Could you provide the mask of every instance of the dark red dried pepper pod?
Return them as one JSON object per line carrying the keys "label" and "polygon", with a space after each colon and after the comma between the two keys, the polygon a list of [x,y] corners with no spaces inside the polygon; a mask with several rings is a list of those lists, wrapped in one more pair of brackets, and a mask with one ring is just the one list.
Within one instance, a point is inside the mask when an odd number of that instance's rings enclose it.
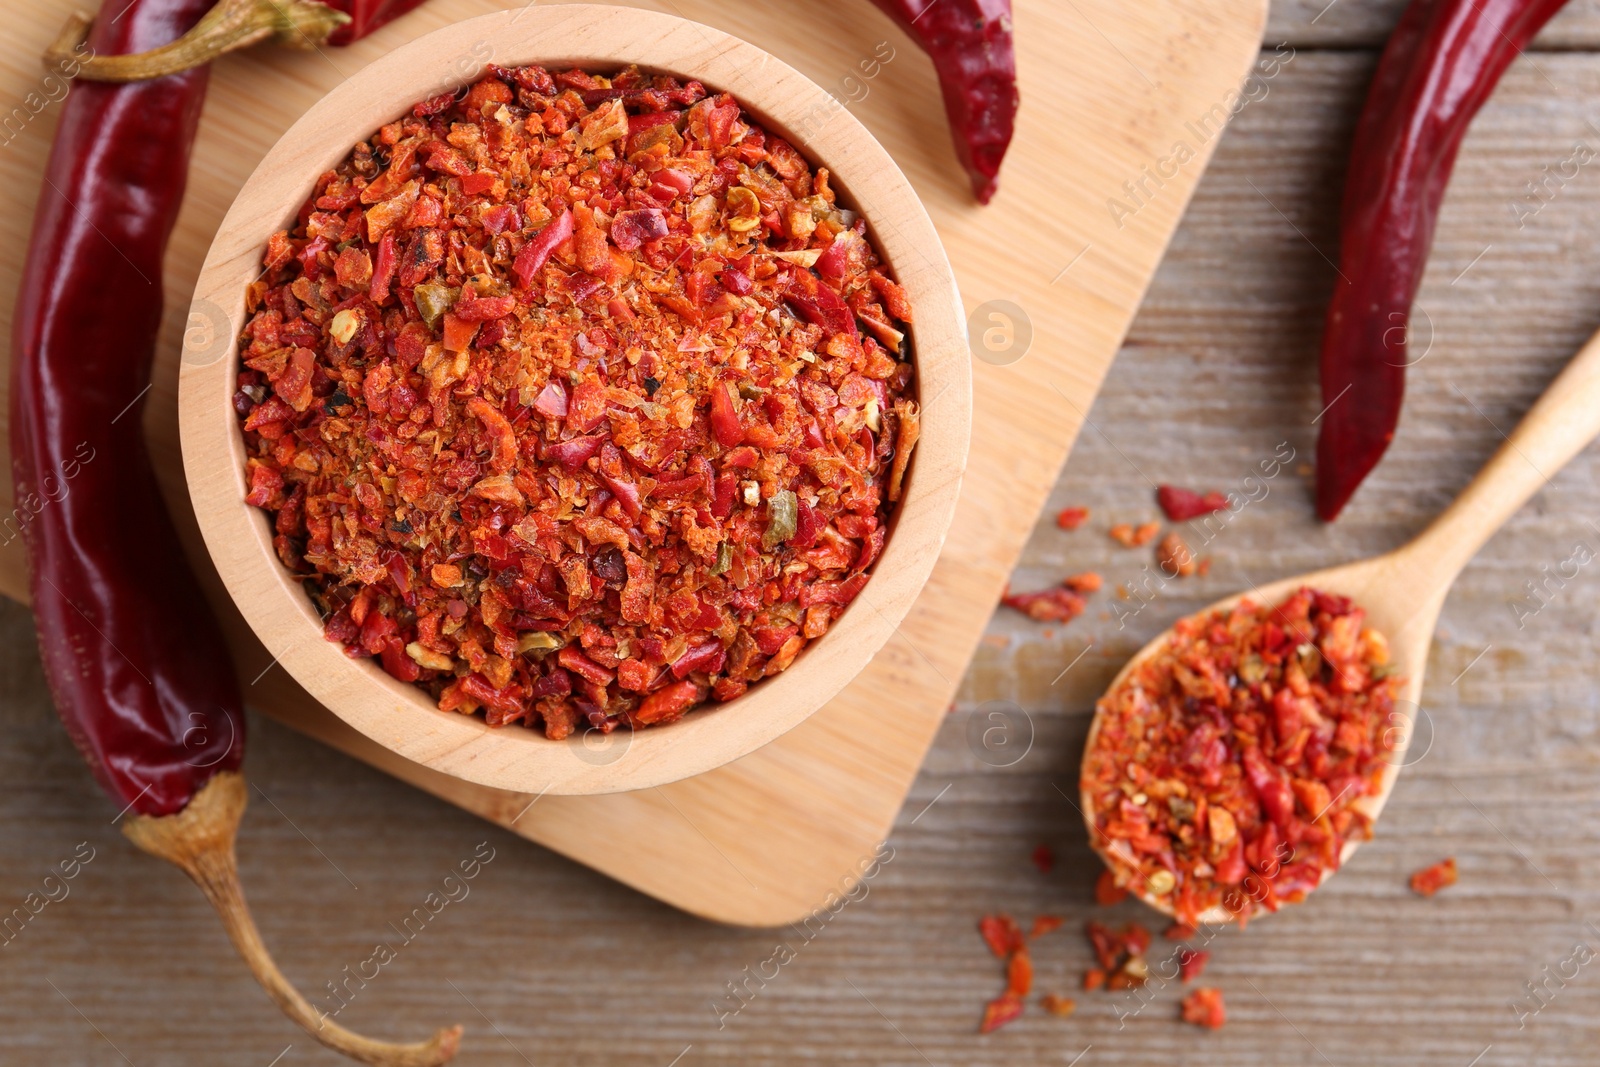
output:
{"label": "dark red dried pepper pod", "polygon": [[[227,932],[269,995],[296,1021],[329,1047],[370,1064],[433,1065],[450,1059],[459,1041],[459,1027],[414,1046],[373,1042],[325,1020],[278,972],[260,939],[239,886],[233,845],[247,795],[240,767],[245,721],[230,658],[161,500],[140,425],[162,307],[161,270],[165,247],[178,212],[208,76],[203,68],[122,86],[84,81],[65,100],[36,212],[15,315],[9,425],[18,521],[31,556],[30,586],[45,669],[60,716],[101,784],[127,816],[122,825],[131,841],[184,869],[216,907]],[[90,55],[104,58],[168,43],[205,16],[207,0],[132,0],[116,18],[95,24],[62,70],[86,79]]]}
{"label": "dark red dried pepper pod", "polygon": [[1343,199],[1339,275],[1327,314],[1321,360],[1322,414],[1317,457],[1317,511],[1324,520],[1332,521],[1387,449],[1399,420],[1406,367],[1416,359],[1406,345],[1412,303],[1424,270],[1442,197],[1467,126],[1513,59],[1566,0],[1412,0],[1383,52],[1355,133]]}
{"label": "dark red dried pepper pod", "polygon": [[997,189],[998,171],[1013,135],[1018,102],[1011,6],[1010,0],[873,0],[887,14],[930,55],[938,75],[958,157],[970,177],[976,199],[987,204]]}

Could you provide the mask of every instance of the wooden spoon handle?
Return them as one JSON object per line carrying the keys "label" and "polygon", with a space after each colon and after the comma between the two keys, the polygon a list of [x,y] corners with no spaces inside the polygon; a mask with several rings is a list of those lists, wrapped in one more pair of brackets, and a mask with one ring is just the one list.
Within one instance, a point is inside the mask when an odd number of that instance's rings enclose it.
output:
{"label": "wooden spoon handle", "polygon": [[1429,573],[1428,588],[1437,589],[1441,598],[1453,579],[1485,542],[1535,493],[1600,432],[1600,333],[1595,334],[1549,387],[1465,491],[1404,551]]}

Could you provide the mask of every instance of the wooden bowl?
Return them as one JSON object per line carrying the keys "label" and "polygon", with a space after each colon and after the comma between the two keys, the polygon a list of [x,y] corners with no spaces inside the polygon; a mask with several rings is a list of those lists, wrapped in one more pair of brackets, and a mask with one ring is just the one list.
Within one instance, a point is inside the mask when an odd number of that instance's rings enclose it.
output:
{"label": "wooden bowl", "polygon": [[[886,642],[924,586],[951,522],[970,437],[971,387],[964,319],[952,272],[932,223],[900,169],[862,125],[818,85],[759,48],[709,27],[656,12],[594,5],[524,7],[467,20],[419,38],[364,69],[326,95],[277,142],[241,190],[213,240],[197,283],[180,373],[180,430],[187,482],[206,543],[225,586],[264,645],[301,685],[354,728],[410,761],[471,782],[524,793],[591,794],[645,788],[695,775],[744,756],[796,726],[838,693]],[[731,92],[765,126],[790,138],[815,165],[827,166],[842,200],[866,217],[874,243],[906,290],[916,318],[911,331],[922,415],[921,437],[885,550],[865,590],[843,615],[786,670],[726,705],[709,704],[671,725],[552,741],[526,726],[488,727],[480,717],[441,712],[424,691],[389,677],[373,660],[352,660],[326,638],[310,598],[275,557],[268,514],[245,504],[245,450],[233,407],[245,287],[260,275],[262,250],[272,232],[290,225],[317,177],[338,164],[355,144],[423,99],[475,79],[486,62],[613,69],[628,65],[700,80],[711,89]]]}

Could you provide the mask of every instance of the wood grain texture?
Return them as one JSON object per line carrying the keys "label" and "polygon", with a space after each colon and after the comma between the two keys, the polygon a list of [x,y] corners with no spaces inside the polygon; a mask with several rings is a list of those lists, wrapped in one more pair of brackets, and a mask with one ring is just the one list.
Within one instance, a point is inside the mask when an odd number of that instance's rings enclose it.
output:
{"label": "wood grain texture", "polygon": [[[861,898],[807,934],[708,925],[517,838],[322,745],[255,715],[241,864],[264,934],[290,975],[314,991],[356,965],[483,839],[498,851],[486,871],[354,999],[339,1021],[407,1037],[454,1018],[469,1024],[463,1065],[628,1067],[869,1064],[1069,1064],[1091,1044],[1079,1067],[1296,1063],[1428,1067],[1589,1067],[1600,1039],[1600,977],[1587,965],[1520,1026],[1514,1008],[1581,943],[1600,950],[1600,792],[1596,572],[1592,564],[1519,630],[1511,602],[1580,541],[1600,547],[1600,450],[1583,452],[1468,565],[1444,606],[1424,694],[1433,745],[1402,777],[1376,837],[1313,902],[1216,939],[1206,978],[1228,996],[1228,1028],[1206,1035],[1176,1021],[1178,990],[1160,989],[1147,1006],[1085,993],[1068,1021],[1030,1013],[995,1036],[975,1035],[981,1005],[1003,982],[973,926],[983,911],[1064,914],[1068,930],[1035,946],[1040,988],[1070,994],[1091,957],[1074,930],[1085,918],[1152,921],[1131,901],[1107,912],[1090,903],[1098,868],[1070,796],[1093,701],[1127,656],[1179,616],[1239,587],[1394,548],[1416,534],[1474,475],[1521,415],[1600,322],[1600,172],[1589,169],[1519,230],[1507,202],[1578,141],[1600,142],[1586,124],[1600,95],[1600,55],[1536,56],[1558,94],[1525,62],[1515,66],[1465,142],[1421,299],[1433,312],[1438,350],[1415,369],[1397,443],[1335,527],[1315,523],[1306,481],[1291,469],[1208,545],[1212,575],[1172,584],[1120,628],[1103,593],[1087,616],[1052,632],[1009,611],[996,613],[888,840],[895,853]],[[1151,557],[1110,543],[1107,523],[1155,518],[1152,481],[1230,489],[1284,441],[1308,458],[1319,404],[1314,369],[1320,318],[1331,283],[1340,169],[1374,54],[1301,50],[1225,134],[1048,503],[1090,505],[1090,524],[1070,535],[1041,518],[1011,580],[1028,589],[1092,567],[1113,583],[1138,579]],[[181,876],[128,847],[49,707],[25,610],[3,604],[0,618],[0,906],[15,908],[81,840],[98,850],[63,902],[49,904],[0,954],[0,1062],[135,1065],[338,1064],[282,1022],[239,966],[205,904]],[[967,733],[994,701],[1016,704],[1022,760],[1005,768]],[[1405,890],[1408,873],[1449,854],[1461,862],[1462,884],[1424,902]],[[760,969],[781,939],[797,954],[734,1016],[726,985]],[[1056,871],[1041,877],[1026,857],[1042,841],[1055,847]],[[5,211],[0,233],[14,240],[19,222]]]}
{"label": "wood grain texture", "polygon": [[[818,83],[859,101],[851,108],[899,162],[935,221],[980,334],[998,328],[990,301],[1011,302],[1015,363],[974,363],[973,451],[948,543],[923,593],[889,642],[849,688],[780,741],[717,771],[651,790],[584,798],[506,792],[473,786],[375,752],[290,683],[251,637],[209,570],[189,512],[174,447],[172,383],[185,324],[179,301],[230,201],[269,143],[324,92],[371,59],[433,27],[493,8],[484,0],[438,0],[347,51],[231,55],[218,65],[197,145],[189,195],[167,260],[169,306],[146,423],[167,497],[234,645],[252,704],[539,842],[700,915],[730,922],[775,924],[803,917],[885,837],[1020,549],[1226,118],[1256,47],[1264,11],[1223,0],[1124,7],[1114,2],[1018,5],[1018,65],[1024,93],[1040,88],[1020,114],[1003,189],[986,209],[975,206],[951,151],[931,66],[883,17],[859,2],[847,20],[835,0],[730,9],[720,0],[670,1],[672,11],[708,21],[792,61]],[[1146,183],[1139,210],[1121,217],[1106,210],[1108,194],[1135,180]],[[896,55],[860,92],[861,63],[884,41],[895,41]],[[0,589],[20,588],[20,558],[0,555]],[[1157,184],[1147,176],[1182,140],[1182,165]],[[794,37],[795,21],[827,32]],[[9,285],[0,264],[0,305]],[[1023,321],[1035,340],[1024,349]]]}
{"label": "wood grain texture", "polygon": [[[597,4],[563,4],[495,13],[457,22],[411,42],[338,85],[278,140],[247,180],[211,242],[194,292],[179,377],[179,421],[189,498],[218,577],[270,656],[321,705],[371,739],[412,763],[480,786],[535,795],[591,795],[654,788],[718,768],[770,743],[832,700],[892,637],[928,579],[952,521],[971,438],[971,358],[956,280],[932,222],[904,175],[859,120],[838,112],[833,96],[769,53],[706,25],[659,13]],[[245,290],[261,276],[262,251],[273,233],[292,225],[314,179],[336,167],[354,145],[415,101],[431,99],[463,82],[462,60],[480,66],[486,40],[510,66],[529,61],[604,71],[637,64],[730,92],[770,129],[805,149],[845,202],[863,212],[873,240],[909,302],[921,430],[902,500],[895,504],[889,541],[861,595],[792,666],[728,705],[709,704],[669,725],[617,736],[589,730],[557,743],[536,730],[491,728],[480,716],[439,711],[434,698],[389,676],[374,659],[354,660],[323,636],[323,620],[295,576],[277,559],[270,516],[245,503],[247,452],[233,405],[240,367],[237,339],[245,324]],[[895,733],[873,739],[874,717],[855,722],[865,746],[894,745]]]}

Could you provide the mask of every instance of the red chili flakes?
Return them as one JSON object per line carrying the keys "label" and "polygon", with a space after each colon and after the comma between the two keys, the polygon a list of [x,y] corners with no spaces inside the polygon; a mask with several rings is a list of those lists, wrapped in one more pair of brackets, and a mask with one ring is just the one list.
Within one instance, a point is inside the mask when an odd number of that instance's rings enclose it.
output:
{"label": "red chili flakes", "polygon": [[1027,615],[1034,620],[1044,622],[1067,622],[1083,614],[1088,605],[1082,596],[1064,587],[1057,587],[1035,592],[1016,594],[1007,593],[1002,599],[1002,604]]}
{"label": "red chili flakes", "polygon": [[1191,950],[1186,948],[1179,951],[1179,959],[1180,973],[1182,982],[1187,983],[1200,976],[1210,958],[1210,953],[1206,951]]}
{"label": "red chili flakes", "polygon": [[1183,522],[1224,509],[1229,505],[1225,494],[1213,491],[1203,494],[1190,490],[1161,484],[1157,490],[1158,504],[1171,522]]}
{"label": "red chili flakes", "polygon": [[1186,577],[1195,574],[1198,564],[1192,552],[1176,531],[1169,531],[1156,548],[1156,558],[1158,565],[1167,577]]}
{"label": "red chili flakes", "polygon": [[1032,852],[1031,859],[1035,867],[1043,874],[1048,875],[1053,869],[1055,861],[1053,850],[1047,844],[1040,844]]}
{"label": "red chili flakes", "polygon": [[1160,524],[1156,521],[1135,526],[1125,523],[1113,525],[1108,532],[1110,537],[1124,547],[1142,547],[1155,538],[1160,531]]}
{"label": "red chili flakes", "polygon": [[1106,971],[1116,970],[1123,949],[1120,937],[1105,924],[1090,919],[1085,926],[1085,933],[1100,968]]}
{"label": "red chili flakes", "polygon": [[1102,871],[1097,879],[1095,889],[1095,898],[1097,903],[1103,906],[1113,906],[1119,903],[1128,896],[1128,890],[1117,881],[1115,872],[1108,869]]}
{"label": "red chili flakes", "polygon": [[1023,946],[1014,953],[1008,962],[1007,973],[1007,987],[1006,994],[1021,998],[1031,992],[1033,977],[1033,968],[1028,950]]}
{"label": "red chili flakes", "polygon": [[986,1005],[979,1030],[981,1034],[991,1033],[1022,1015],[1024,1005],[1021,998],[1006,994],[992,1000]]}
{"label": "red chili flakes", "polygon": [[1053,993],[1044,995],[1041,999],[1041,1005],[1048,1013],[1061,1017],[1071,1016],[1076,1009],[1076,1000]]}
{"label": "red chili flakes", "polygon": [[1425,897],[1430,897],[1441,889],[1457,883],[1458,871],[1455,859],[1451,857],[1416,872],[1410,877],[1410,886],[1413,891]]}
{"label": "red chili flakes", "polygon": [[1005,991],[986,1005],[979,1032],[988,1034],[1022,1015],[1025,999],[1032,990],[1034,972],[1030,954],[1017,926],[1007,915],[988,916],[980,922],[980,928],[991,950],[1006,959],[1007,966]]}
{"label": "red chili flakes", "polygon": [[1102,969],[1093,968],[1085,972],[1082,983],[1082,988],[1086,991],[1094,991],[1105,987],[1107,978],[1106,972]]}
{"label": "red chili flakes", "polygon": [[1092,593],[1100,590],[1103,586],[1103,577],[1096,572],[1084,572],[1067,577],[1063,583],[1068,589],[1076,593],[1083,594]]}
{"label": "red chili flakes", "polygon": [[1370,821],[1354,803],[1376,792],[1385,767],[1386,729],[1400,681],[1389,673],[1386,640],[1364,624],[1365,613],[1345,598],[1303,588],[1274,608],[1243,601],[1233,608],[1180,620],[1170,641],[1098,702],[1101,722],[1095,747],[1086,756],[1082,787],[1090,798],[1096,846],[1127,880],[1170,902],[1178,921],[1194,927],[1205,910],[1221,906],[1245,922],[1254,912],[1301,900],[1337,865],[1345,842],[1370,836]]}
{"label": "red chili flakes", "polygon": [[1005,914],[983,916],[979,923],[979,931],[990,950],[996,957],[1004,959],[1024,945],[1024,939],[1021,929],[1013,918]]}
{"label": "red chili flakes", "polygon": [[1221,990],[1209,987],[1199,987],[1183,999],[1181,1007],[1183,1021],[1211,1029],[1222,1028],[1226,1020],[1226,1011]]}
{"label": "red chili flakes", "polygon": [[881,550],[920,427],[905,332],[910,304],[869,243],[864,222],[838,205],[827,174],[753,120],[731,96],[630,68],[611,76],[495,67],[463,96],[442,93],[381,130],[318,180],[294,228],[268,240],[265,276],[249,286],[236,405],[248,451],[249,503],[273,513],[277,555],[311,590],[332,641],[430,692],[440,708],[543,729],[548,736],[670,722],[707,699],[727,701],[791,664],[859,595]]}
{"label": "red chili flakes", "polygon": [[1077,507],[1068,507],[1061,510],[1056,517],[1056,524],[1063,530],[1072,531],[1078,529],[1090,516],[1089,508]]}
{"label": "red chili flakes", "polygon": [[1164,939],[1176,941],[1185,941],[1193,938],[1197,932],[1195,927],[1186,923],[1176,922],[1167,927],[1163,934]]}
{"label": "red chili flakes", "polygon": [[1062,917],[1054,915],[1042,915],[1035,918],[1028,936],[1030,940],[1055,931],[1063,925],[1064,921]]}
{"label": "red chili flakes", "polygon": [[1152,941],[1152,937],[1149,930],[1137,922],[1131,922],[1124,927],[1122,934],[1122,942],[1124,950],[1132,955],[1142,955],[1146,953]]}

